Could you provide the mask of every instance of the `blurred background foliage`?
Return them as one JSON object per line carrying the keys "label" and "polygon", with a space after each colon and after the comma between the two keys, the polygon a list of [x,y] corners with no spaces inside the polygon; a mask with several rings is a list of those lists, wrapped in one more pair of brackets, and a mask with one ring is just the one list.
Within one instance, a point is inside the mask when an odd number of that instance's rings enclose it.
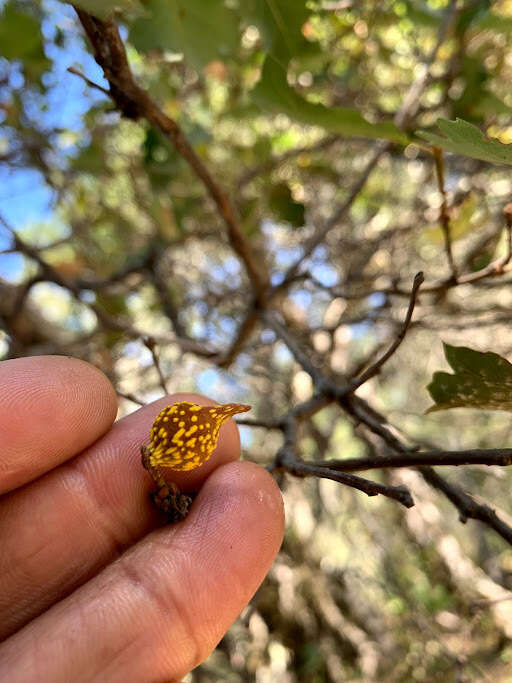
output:
{"label": "blurred background foliage", "polygon": [[[491,141],[512,143],[512,2],[508,0],[361,0],[208,0],[82,0],[79,7],[105,19],[114,8],[134,75],[167,115],[179,125],[216,182],[228,189],[253,253],[276,289],[271,306],[318,367],[338,379],[358,371],[391,341],[403,318],[414,273],[423,269],[427,282],[449,282],[450,274],[439,212],[442,202],[427,141],[445,147],[445,192],[450,209],[453,255],[460,274],[475,274],[506,253],[503,207],[510,200],[512,151]],[[312,380],[272,330],[257,324],[226,364],[219,361],[235,339],[253,294],[244,267],[232,249],[217,210],[199,179],[166,138],[143,120],[122,119],[107,95],[68,71],[70,67],[103,88],[108,88],[71,5],[54,1],[0,0],[0,354],[5,358],[44,353],[70,354],[92,362],[107,374],[122,396],[120,416],[161,395],[157,372],[143,336],[153,334],[169,391],[201,391],[220,401],[251,402],[254,416],[269,421],[312,395]],[[376,473],[375,480],[409,486],[416,504],[410,511],[380,496],[373,499],[329,480],[280,478],[288,513],[285,543],[264,585],[206,663],[190,674],[186,681],[512,681],[512,551],[496,533],[476,521],[460,524],[455,507],[428,487],[415,470]],[[511,278],[505,273],[420,294],[412,327],[396,355],[358,392],[410,441],[450,449],[505,447],[512,436],[509,413],[468,409],[424,414],[431,403],[426,388],[434,370],[446,367],[441,341],[510,356]],[[332,404],[302,425],[299,444],[304,460],[351,457],[373,452],[376,438]],[[443,470],[447,477],[490,504],[510,523],[512,475],[505,468],[478,466]],[[283,439],[279,430],[241,427],[245,458],[269,466]],[[323,240],[308,254],[305,246],[323,229]],[[451,128],[437,118],[468,122]]]}

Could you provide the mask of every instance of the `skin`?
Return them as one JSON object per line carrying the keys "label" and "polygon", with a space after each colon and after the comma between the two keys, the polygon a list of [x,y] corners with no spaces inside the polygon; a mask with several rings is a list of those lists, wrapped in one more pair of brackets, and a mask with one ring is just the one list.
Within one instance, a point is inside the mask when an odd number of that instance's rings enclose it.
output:
{"label": "skin", "polygon": [[252,463],[237,461],[241,453],[238,431],[233,419],[222,427],[216,452],[196,471],[166,473],[183,490],[200,490],[186,520],[166,527],[147,497],[154,484],[140,463],[140,444],[148,444],[151,422],[165,405],[182,399],[213,406],[208,398],[194,394],[171,394],[114,423],[117,409],[116,394],[106,377],[91,365],[73,358],[45,356],[5,361],[0,366],[0,548],[0,679],[11,683],[104,681],[161,682],[177,681],[207,657],[260,585],[280,546],[283,533],[283,508],[280,492],[269,473]]}

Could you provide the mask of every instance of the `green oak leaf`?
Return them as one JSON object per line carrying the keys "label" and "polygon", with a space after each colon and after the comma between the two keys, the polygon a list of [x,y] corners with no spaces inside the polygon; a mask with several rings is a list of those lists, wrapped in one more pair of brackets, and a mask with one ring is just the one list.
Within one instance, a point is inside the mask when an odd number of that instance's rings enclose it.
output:
{"label": "green oak leaf", "polygon": [[512,364],[504,358],[493,352],[480,352],[463,346],[459,347],[444,344],[445,357],[455,373],[435,372],[431,382],[427,388],[435,404],[428,409],[427,413],[451,408],[464,407],[492,410],[503,410],[512,411]]}
{"label": "green oak leaf", "polygon": [[317,126],[346,137],[365,137],[375,139],[385,139],[404,144],[408,143],[408,137],[391,122],[379,123],[372,123],[366,120],[360,112],[354,109],[338,107],[331,108],[319,103],[312,103],[300,95],[288,84],[285,70],[272,56],[267,56],[263,66],[260,80],[251,93],[252,99],[265,113],[280,114],[286,114],[290,118],[303,124]]}
{"label": "green oak leaf", "polygon": [[431,144],[441,148],[446,151],[497,164],[512,165],[512,145],[506,145],[496,140],[487,138],[476,126],[458,118],[453,121],[439,118],[436,123],[445,137],[425,131],[418,131],[417,135]]}
{"label": "green oak leaf", "polygon": [[309,13],[306,7],[305,0],[240,0],[240,7],[242,15],[260,31],[265,51],[272,55],[281,63],[286,64],[293,57],[301,54],[309,45],[302,33],[302,28],[308,17]]}
{"label": "green oak leaf", "polygon": [[169,51],[183,54],[188,62],[195,68],[200,69],[214,60],[222,60],[235,53],[239,43],[238,17],[234,11],[228,7],[223,0],[150,0],[145,3],[146,16],[138,19],[132,23],[129,38],[134,47],[141,52],[147,52],[152,50]]}

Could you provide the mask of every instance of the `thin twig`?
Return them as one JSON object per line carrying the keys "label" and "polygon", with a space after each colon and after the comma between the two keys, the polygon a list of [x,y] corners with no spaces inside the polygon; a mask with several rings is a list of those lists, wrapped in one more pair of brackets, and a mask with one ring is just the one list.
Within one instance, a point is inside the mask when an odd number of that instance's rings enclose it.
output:
{"label": "thin twig", "polygon": [[413,312],[416,304],[418,292],[420,287],[424,281],[423,273],[419,272],[415,276],[410,296],[409,304],[405,319],[399,333],[394,341],[385,353],[364,372],[358,377],[351,381],[347,390],[354,391],[370,379],[380,372],[380,369],[395,352],[401,344],[406,334],[412,319]]}
{"label": "thin twig", "polygon": [[[476,284],[488,278],[498,277],[512,270],[512,203],[505,205],[503,211],[505,218],[506,244],[506,253],[493,261],[485,267],[476,271],[457,276],[456,281],[452,277],[426,282],[422,285],[421,290],[423,294],[437,293],[466,284]],[[410,292],[396,283],[390,286],[372,290],[368,289],[353,293],[334,287],[326,287],[310,275],[308,279],[317,286],[330,292],[333,297],[340,297],[350,300],[358,300],[367,298],[375,294],[382,294],[388,296],[410,297]],[[504,285],[511,284],[505,281]]]}
{"label": "thin twig", "polygon": [[153,363],[158,375],[160,385],[165,395],[169,394],[166,384],[166,380],[164,375],[162,371],[158,355],[156,351],[156,343],[154,337],[147,337],[142,340],[144,344],[150,352],[152,357]]}
{"label": "thin twig", "polygon": [[178,307],[174,302],[168,287],[167,279],[162,276],[157,259],[157,254],[155,253],[149,265],[151,270],[153,285],[159,298],[160,303],[163,311],[169,320],[176,335],[181,338],[188,338],[188,335],[180,317],[180,312]]}
{"label": "thin twig", "polygon": [[248,302],[247,309],[243,318],[241,321],[232,341],[228,348],[216,361],[219,367],[226,368],[230,365],[244,346],[254,330],[258,322],[258,312],[263,309],[254,297],[253,300]]}
{"label": "thin twig", "polygon": [[68,67],[67,70],[70,73],[75,75],[79,77],[90,87],[98,90],[109,97],[110,97],[109,91],[98,84],[92,81],[88,78],[82,73],[74,67]]}
{"label": "thin twig", "polygon": [[458,278],[458,270],[454,258],[452,246],[452,242],[450,218],[447,201],[447,196],[445,187],[444,170],[444,163],[443,150],[438,147],[433,147],[432,152],[435,164],[436,175],[439,191],[441,195],[441,202],[439,218],[444,238],[444,246],[453,282],[457,284]]}
{"label": "thin twig", "polygon": [[457,9],[457,0],[451,0],[449,7],[448,7],[443,20],[439,26],[436,43],[422,64],[422,73],[418,79],[412,84],[405,96],[402,105],[396,114],[394,119],[395,123],[398,127],[406,127],[417,113],[421,103],[421,96],[430,80],[430,68],[437,57],[440,49],[446,38],[455,18]]}
{"label": "thin twig", "polygon": [[339,399],[355,391],[363,384],[378,373],[387,360],[394,354],[404,339],[410,324],[415,306],[419,289],[424,280],[423,273],[419,272],[415,277],[410,295],[410,301],[404,322],[396,338],[386,352],[360,376],[340,387],[335,382],[328,379],[322,373],[312,362],[308,356],[300,347],[296,341],[269,311],[262,311],[261,316],[264,321],[284,342],[296,360],[301,366],[312,378],[318,390],[322,390]]}
{"label": "thin twig", "polygon": [[238,418],[234,420],[238,426],[239,425],[257,428],[259,427],[267,429],[272,429],[283,430],[283,424],[278,420],[271,420],[244,418]]}
{"label": "thin twig", "polygon": [[126,393],[116,390],[117,395],[124,399],[128,400],[140,406],[145,406],[146,404],[145,402],[135,396],[134,394],[130,393]]}
{"label": "thin twig", "polygon": [[414,502],[408,489],[404,486],[394,486],[386,485],[354,475],[348,474],[333,470],[327,467],[320,467],[315,464],[295,459],[292,461],[287,459],[284,464],[280,460],[280,467],[287,472],[296,476],[312,476],[329,479],[356,489],[361,491],[371,497],[379,494],[394,500],[409,508],[414,507]]}
{"label": "thin twig", "polygon": [[364,187],[369,177],[384,153],[391,147],[390,143],[380,143],[377,147],[358,179],[351,189],[348,196],[344,202],[331,216],[322,227],[318,229],[302,248],[302,252],[300,256],[287,270],[282,281],[272,289],[271,296],[287,287],[294,279],[298,273],[304,262],[312,253],[325,239],[328,233],[344,219],[348,215],[349,211],[357,197]]}

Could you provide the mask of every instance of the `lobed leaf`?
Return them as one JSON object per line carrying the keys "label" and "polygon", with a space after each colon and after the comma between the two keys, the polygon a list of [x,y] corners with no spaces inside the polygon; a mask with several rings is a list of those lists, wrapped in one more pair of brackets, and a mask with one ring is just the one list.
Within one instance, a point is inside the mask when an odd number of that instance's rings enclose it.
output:
{"label": "lobed leaf", "polygon": [[354,109],[338,107],[331,108],[319,103],[313,103],[302,97],[288,84],[285,70],[272,56],[267,56],[262,69],[261,79],[251,93],[253,101],[267,113],[285,114],[294,120],[307,125],[318,126],[333,133],[337,133],[346,137],[365,137],[375,139],[385,139],[404,144],[408,143],[408,137],[391,122],[379,123],[372,123],[366,120],[360,112]]}
{"label": "lobed leaf", "polygon": [[503,410],[512,411],[512,364],[504,358],[493,352],[480,352],[463,346],[459,347],[444,344],[445,357],[455,374],[435,372],[431,382],[427,388],[435,404],[426,411],[431,412],[458,407],[466,407],[493,410]]}
{"label": "lobed leaf", "polygon": [[512,145],[506,145],[496,140],[487,138],[476,126],[458,118],[453,121],[439,118],[436,123],[445,137],[426,131],[419,131],[417,135],[431,144],[441,148],[446,151],[497,164],[512,165]]}

